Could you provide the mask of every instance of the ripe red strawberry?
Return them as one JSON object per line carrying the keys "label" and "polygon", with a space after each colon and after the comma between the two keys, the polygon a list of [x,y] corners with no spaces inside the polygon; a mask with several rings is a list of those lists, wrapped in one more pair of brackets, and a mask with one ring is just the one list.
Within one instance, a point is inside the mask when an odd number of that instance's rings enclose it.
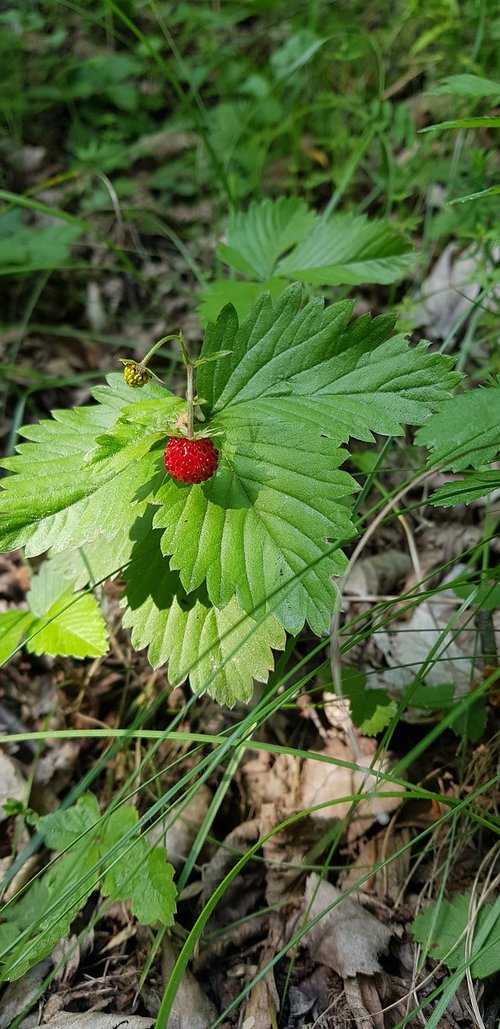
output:
{"label": "ripe red strawberry", "polygon": [[218,452],[210,439],[205,437],[190,439],[173,437],[168,440],[164,455],[165,467],[172,477],[181,482],[188,484],[198,484],[210,478],[218,467]]}

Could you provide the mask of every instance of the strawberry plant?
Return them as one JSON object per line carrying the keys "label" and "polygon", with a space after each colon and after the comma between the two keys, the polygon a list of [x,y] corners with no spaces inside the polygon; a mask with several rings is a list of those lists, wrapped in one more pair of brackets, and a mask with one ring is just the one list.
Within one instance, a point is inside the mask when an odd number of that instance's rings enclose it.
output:
{"label": "strawberry plant", "polygon": [[61,938],[67,934],[73,921],[98,887],[102,896],[117,900],[130,899],[133,913],[141,924],[161,923],[172,924],[175,911],[175,891],[172,865],[167,862],[164,847],[152,845],[138,831],[138,813],[129,805],[116,807],[108,816],[101,817],[97,800],[91,793],[85,793],[73,807],[41,817],[27,811],[27,819],[35,824],[47,846],[62,853],[44,874],[38,877],[20,898],[2,908],[3,923],[0,927],[0,980],[18,979],[34,964],[50,953]]}
{"label": "strawberry plant", "polygon": [[199,359],[191,362],[181,342],[188,383],[186,400],[171,393],[147,374],[147,381],[129,383],[131,373],[109,375],[107,384],[93,390],[95,405],[55,412],[52,419],[24,427],[17,455],[3,462],[8,471],[1,500],[1,550],[24,547],[27,558],[47,552],[55,567],[82,589],[121,572],[124,579],[124,625],[131,629],[133,645],[147,650],[153,667],[168,662],[170,682],[182,683],[189,674],[192,687],[230,705],[250,698],[254,679],[265,682],[273,665],[273,650],[284,648],[286,632],[296,636],[306,624],[318,636],[328,633],[336,595],[334,579],[346,569],[342,543],[356,536],[349,508],[359,485],[342,467],[349,455],[343,446],[350,438],[371,442],[377,434],[401,434],[404,423],[421,425],[449,394],[458,379],[447,357],[429,352],[426,341],[412,347],[405,335],[396,334],[393,315],[352,317],[352,302],[343,300],[326,307],[319,298],[303,305],[301,285],[292,283],[274,302],[262,293],[241,325],[231,304],[207,328]]}

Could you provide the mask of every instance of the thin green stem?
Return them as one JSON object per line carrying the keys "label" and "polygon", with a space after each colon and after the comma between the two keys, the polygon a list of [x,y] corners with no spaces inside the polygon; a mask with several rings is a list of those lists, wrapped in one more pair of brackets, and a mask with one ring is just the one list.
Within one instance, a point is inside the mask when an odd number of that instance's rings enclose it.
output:
{"label": "thin green stem", "polygon": [[188,437],[191,441],[194,437],[194,369],[192,364],[188,363],[186,366],[187,378],[187,389],[186,393],[187,403],[187,421]]}
{"label": "thin green stem", "polygon": [[147,366],[149,361],[154,355],[161,347],[165,343],[172,340],[179,340],[180,338],[179,334],[172,334],[164,337],[155,344],[148,352],[142,361],[140,362],[143,367]]}

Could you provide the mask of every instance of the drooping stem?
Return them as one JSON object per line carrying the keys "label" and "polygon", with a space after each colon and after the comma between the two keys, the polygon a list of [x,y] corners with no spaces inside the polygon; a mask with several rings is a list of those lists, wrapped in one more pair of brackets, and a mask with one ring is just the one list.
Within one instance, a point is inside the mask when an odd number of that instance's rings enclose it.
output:
{"label": "drooping stem", "polygon": [[188,437],[190,440],[194,438],[194,367],[190,362],[186,364],[187,380],[187,389],[186,393],[187,403],[187,423]]}
{"label": "drooping stem", "polygon": [[163,344],[171,340],[179,340],[179,334],[170,334],[172,335],[165,336],[154,345],[140,362],[141,366],[146,367],[149,361],[160,348]]}

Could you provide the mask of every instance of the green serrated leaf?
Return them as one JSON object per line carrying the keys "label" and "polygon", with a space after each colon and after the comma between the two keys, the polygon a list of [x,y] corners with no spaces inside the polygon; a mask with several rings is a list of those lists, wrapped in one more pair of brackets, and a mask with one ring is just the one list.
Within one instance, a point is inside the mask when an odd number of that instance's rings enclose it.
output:
{"label": "green serrated leaf", "polygon": [[458,479],[439,488],[433,493],[428,502],[434,506],[441,506],[446,507],[469,503],[486,496],[500,488],[500,472],[496,470],[473,473],[462,479]]}
{"label": "green serrated leaf", "polygon": [[483,696],[479,698],[472,704],[455,719],[452,728],[456,735],[463,739],[468,740],[474,743],[482,738],[486,727],[488,714],[486,702]]}
{"label": "green serrated leaf", "polygon": [[[161,847],[152,848],[142,835],[123,844],[123,854],[113,858],[112,863],[103,880],[101,888],[103,895],[118,900],[130,899],[133,913],[143,925],[161,921],[166,925],[172,924],[175,912],[176,891],[173,882],[173,868],[166,860],[165,850]],[[117,808],[107,819],[101,845],[101,853],[106,859],[106,851],[119,844],[126,833],[135,826],[138,820],[138,815],[134,808],[126,806]]]}
{"label": "green serrated leaf", "polygon": [[[465,939],[467,928],[470,923],[471,896],[464,894],[456,897],[452,903],[444,900],[421,911],[414,921],[412,930],[415,940],[426,947],[430,956],[438,961],[443,960],[449,968],[454,969],[465,964]],[[475,922],[473,937],[470,942],[470,951],[472,960],[470,965],[472,976],[476,978],[485,978],[498,972],[500,968],[500,898],[493,905],[483,904]]]}
{"label": "green serrated leaf", "polygon": [[352,719],[363,735],[372,736],[383,731],[390,722],[396,709],[396,705],[383,689],[372,689],[367,686],[367,676],[349,668],[343,668],[342,673],[342,695],[350,701]]}
{"label": "green serrated leaf", "polygon": [[429,447],[431,454],[428,465],[440,464],[445,468],[457,472],[471,468],[478,469],[496,459],[500,449],[500,386],[476,389],[467,393],[456,396],[444,403],[439,411],[433,415],[416,433],[416,445]]}
{"label": "green serrated leaf", "polygon": [[202,323],[206,327],[209,322],[216,320],[222,310],[228,303],[232,304],[240,319],[247,317],[254,302],[264,289],[268,291],[273,299],[279,296],[288,283],[285,279],[275,278],[269,278],[262,282],[254,281],[222,280],[209,285],[202,296],[198,309]]}
{"label": "green serrated leaf", "polygon": [[450,469],[456,472],[472,468],[477,470],[463,478],[439,488],[429,500],[434,506],[448,506],[471,502],[487,495],[500,486],[500,475],[497,469],[488,470],[481,467],[497,459],[500,452],[500,385],[496,384],[491,387],[476,389],[447,401],[418,431],[415,438],[416,444],[428,447],[432,452],[427,465],[439,464],[445,469]]}
{"label": "green serrated leaf", "polygon": [[444,95],[449,94],[480,97],[500,97],[500,83],[494,81],[477,75],[466,73],[447,76],[443,79],[439,86],[429,91],[430,95]]}
{"label": "green serrated leaf", "polygon": [[58,810],[38,819],[37,827],[43,835],[48,848],[52,850],[64,850],[72,845],[82,833],[86,833],[99,822],[100,818],[99,806],[93,793],[87,792],[78,799],[77,803],[68,808]]}
{"label": "green serrated leaf", "polygon": [[138,649],[149,646],[148,657],[154,668],[168,661],[169,681],[179,685],[189,676],[192,689],[200,693],[207,691],[221,703],[231,706],[238,700],[249,700],[253,691],[253,680],[265,682],[274,663],[271,649],[284,649],[285,635],[281,627],[271,615],[258,622],[244,613],[233,598],[222,610],[212,607],[203,588],[186,595],[176,574],[160,551],[160,532],[150,532],[146,523],[143,536],[134,549],[133,560],[125,574],[126,583],[124,625],[132,628],[132,643]]}
{"label": "green serrated leaf", "polygon": [[413,260],[413,251],[410,243],[388,224],[380,221],[371,221],[364,216],[338,215],[327,221],[319,222],[313,232],[279,262],[276,268],[276,275],[316,285],[353,285],[361,283],[392,283],[407,272]]}
{"label": "green serrated leaf", "polygon": [[[96,887],[98,879],[97,873],[88,874],[97,860],[98,850],[87,842],[85,846],[76,847],[49,870],[43,880],[43,888],[36,890],[34,896],[30,896],[31,886],[26,901],[27,905],[37,903],[36,918],[29,920],[28,924],[31,928],[30,937],[16,943],[11,931],[10,939],[0,938],[0,944],[6,942],[10,949],[2,957],[1,980],[18,980],[34,965],[48,955],[58,943],[68,935],[72,922]],[[9,924],[16,928],[16,940],[23,926],[23,919],[16,921],[17,905],[14,905],[11,914],[13,921]],[[61,904],[61,898],[67,893],[65,900]]]}
{"label": "green serrated leaf", "polygon": [[169,480],[158,491],[154,502],[160,505],[153,524],[164,531],[161,547],[189,593],[206,579],[209,598],[219,608],[228,604],[235,591],[239,605],[251,615],[267,604],[289,632],[297,633],[306,621],[318,635],[328,630],[335,592],[331,577],[342,573],[346,565],[337,543],[353,535],[345,499],[357,489],[355,481],[337,469],[345,455],[337,446],[352,433],[370,440],[372,432],[400,432],[401,421],[423,421],[456,381],[446,358],[428,353],[425,343],[411,349],[403,336],[390,337],[394,319],[364,317],[348,325],[351,303],[341,302],[325,309],[321,301],[313,301],[300,311],[301,286],[291,286],[273,305],[266,294],[259,298],[246,322],[238,328],[233,308],[227,308],[207,332],[202,354],[215,352],[231,342],[232,353],[225,361],[200,367],[198,386],[205,400],[210,426],[224,431],[218,446],[221,455],[216,475],[201,486],[187,487]]}
{"label": "green serrated leaf", "polygon": [[[88,792],[74,806],[37,819],[37,825],[49,848],[68,851],[43,877],[32,884],[19,902],[7,905],[1,916],[8,920],[8,926],[0,926],[0,949],[5,951],[2,956],[2,979],[19,979],[31,967],[50,953],[56,944],[67,936],[73,921],[99,883],[99,864],[108,865],[101,884],[101,892],[116,899],[130,899],[133,913],[144,925],[161,920],[166,926],[172,923],[175,910],[175,891],[172,866],[167,863],[164,847],[152,847],[142,835],[123,842],[124,835],[137,824],[138,814],[132,807],[120,807],[105,819],[101,818],[96,798]],[[30,938],[17,940],[25,928],[30,928]],[[108,856],[112,848],[116,848],[111,860]]]}
{"label": "green serrated leaf", "polygon": [[[252,203],[246,213],[238,212],[231,218],[227,231],[228,246],[221,246],[219,253],[221,258],[241,272],[253,274],[262,281],[273,276],[279,258],[311,232],[316,222],[316,216],[301,199],[283,197],[276,200],[267,200]],[[235,263],[236,256],[240,259]]]}
{"label": "green serrated leaf", "polygon": [[[33,556],[53,547],[57,550],[74,548],[100,537],[111,538],[130,523],[130,505],[146,498],[145,484],[161,469],[161,448],[158,418],[179,409],[183,402],[150,382],[143,388],[144,398],[139,398],[139,425],[132,426],[130,416],[126,425],[117,425],[124,409],[131,409],[134,398],[119,373],[109,376],[110,386],[95,389],[100,406],[55,412],[53,420],[26,427],[20,432],[32,442],[19,445],[17,455],[4,462],[5,467],[18,474],[4,478],[0,504],[5,528],[0,533],[0,549],[8,550],[25,544],[28,556]],[[140,427],[140,416],[145,421],[144,400],[155,399],[156,421],[150,419],[149,432]],[[108,439],[120,440],[119,448],[115,442],[104,450],[96,442],[96,437]]]}
{"label": "green serrated leaf", "polygon": [[45,617],[34,621],[30,628],[31,633],[36,634],[26,642],[26,648],[35,655],[70,656],[76,659],[104,655],[108,648],[108,636],[106,626],[95,598],[87,594],[75,596],[71,586],[47,613]]}
{"label": "green serrated leaf", "polygon": [[5,663],[12,655],[23,636],[29,633],[33,621],[33,617],[29,612],[13,610],[0,613],[0,664]]}
{"label": "green serrated leaf", "polygon": [[27,598],[33,618],[29,626],[30,637],[26,643],[26,647],[31,653],[69,656],[80,658],[100,655],[106,652],[108,639],[106,625],[96,600],[91,594],[74,595],[73,586],[68,584],[63,575],[48,561],[42,566],[38,575],[33,578],[31,588]]}
{"label": "green serrated leaf", "polygon": [[299,428],[291,405],[282,405],[277,417],[274,403],[250,409],[227,411],[212,425],[224,428],[226,433],[218,445],[220,454],[218,473],[202,486],[188,487],[171,480],[158,490],[155,501],[160,506],[154,520],[155,527],[163,529],[162,551],[171,556],[171,568],[179,571],[183,587],[190,593],[206,580],[211,603],[222,608],[229,604],[235,591],[239,605],[250,614],[261,614],[264,605],[274,613],[288,631],[297,633],[306,621],[318,635],[328,629],[335,592],[330,576],[343,574],[346,565],[344,556],[328,542],[353,536],[348,508],[335,502],[359,488],[351,477],[337,468],[346,455],[323,433],[316,418]]}

